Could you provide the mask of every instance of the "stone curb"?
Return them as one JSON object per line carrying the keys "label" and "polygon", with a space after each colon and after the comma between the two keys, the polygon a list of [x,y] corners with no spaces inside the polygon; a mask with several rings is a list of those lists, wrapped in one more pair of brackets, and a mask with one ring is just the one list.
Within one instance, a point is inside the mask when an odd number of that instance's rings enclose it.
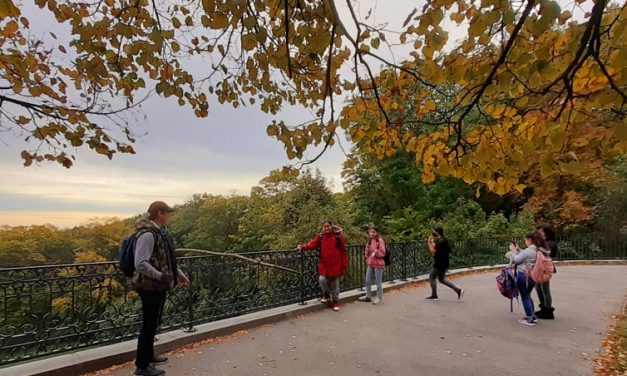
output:
{"label": "stone curb", "polygon": [[[136,339],[119,343],[97,347],[23,363],[0,369],[0,376],[57,376],[78,375],[96,371],[134,360],[136,348]],[[252,313],[204,324],[196,325],[196,332],[186,333],[181,330],[173,330],[159,334],[159,340],[155,345],[155,352],[160,353],[169,352],[179,347],[211,338],[229,335],[239,331],[253,328],[291,318],[308,313],[322,310],[327,307],[319,303],[316,298],[308,301],[306,305],[294,304]],[[423,283],[428,280],[428,274],[424,274],[402,281],[384,283],[384,291],[395,290]],[[463,268],[449,271],[448,276],[457,276],[499,270],[505,264],[487,266]],[[560,265],[627,265],[627,261],[621,260],[606,260],[608,261],[568,262],[555,262]],[[343,292],[339,302],[344,304],[355,301],[365,293],[356,289]]]}

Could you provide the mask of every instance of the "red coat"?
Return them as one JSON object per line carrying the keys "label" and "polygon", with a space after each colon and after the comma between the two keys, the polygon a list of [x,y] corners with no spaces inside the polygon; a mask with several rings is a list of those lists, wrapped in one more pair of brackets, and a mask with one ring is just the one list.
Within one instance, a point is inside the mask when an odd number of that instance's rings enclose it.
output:
{"label": "red coat", "polygon": [[346,248],[345,239],[341,234],[340,237],[340,248],[338,249],[337,241],[335,232],[329,234],[317,235],[310,243],[301,245],[301,250],[314,250],[320,247],[320,254],[318,267],[320,276],[324,276],[334,278],[343,276],[348,268],[348,257]]}

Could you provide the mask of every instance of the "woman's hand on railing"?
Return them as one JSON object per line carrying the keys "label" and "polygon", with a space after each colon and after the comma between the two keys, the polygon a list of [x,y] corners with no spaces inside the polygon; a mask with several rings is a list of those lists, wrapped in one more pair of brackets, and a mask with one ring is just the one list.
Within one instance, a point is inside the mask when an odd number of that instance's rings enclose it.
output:
{"label": "woman's hand on railing", "polygon": [[179,278],[179,284],[184,287],[185,287],[189,286],[190,282],[190,281],[187,276],[181,275]]}

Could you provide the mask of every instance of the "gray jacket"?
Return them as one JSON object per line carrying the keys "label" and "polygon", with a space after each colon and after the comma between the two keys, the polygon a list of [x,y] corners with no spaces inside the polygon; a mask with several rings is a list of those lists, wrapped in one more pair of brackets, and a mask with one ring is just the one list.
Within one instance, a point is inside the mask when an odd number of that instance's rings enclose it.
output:
{"label": "gray jacket", "polygon": [[511,251],[506,253],[506,257],[509,259],[510,263],[517,266],[517,271],[525,273],[531,270],[531,269],[535,263],[538,249],[535,245],[532,245],[522,251],[516,252]]}

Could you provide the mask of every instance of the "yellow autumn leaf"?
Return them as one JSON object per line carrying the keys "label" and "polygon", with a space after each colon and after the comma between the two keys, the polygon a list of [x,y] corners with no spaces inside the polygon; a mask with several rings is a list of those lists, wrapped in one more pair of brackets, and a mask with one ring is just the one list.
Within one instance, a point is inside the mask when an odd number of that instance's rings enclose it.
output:
{"label": "yellow autumn leaf", "polygon": [[14,5],[12,0],[0,0],[0,20],[1,20],[8,17],[17,17],[21,15],[21,13],[19,9]]}

